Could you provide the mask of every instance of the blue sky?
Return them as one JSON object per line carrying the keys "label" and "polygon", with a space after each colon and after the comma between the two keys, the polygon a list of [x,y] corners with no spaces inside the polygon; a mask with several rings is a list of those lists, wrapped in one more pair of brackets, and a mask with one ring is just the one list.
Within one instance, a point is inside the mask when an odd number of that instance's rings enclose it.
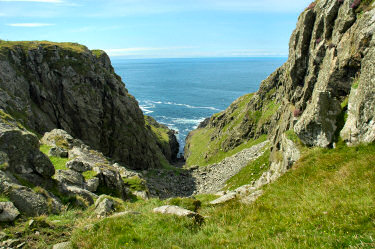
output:
{"label": "blue sky", "polygon": [[7,40],[41,40],[78,42],[87,46],[91,49],[104,49],[111,57],[118,56],[129,58],[160,58],[183,57],[234,57],[287,56],[289,37],[295,27],[299,13],[310,4],[311,0],[160,0],[7,0],[0,0],[0,39]]}

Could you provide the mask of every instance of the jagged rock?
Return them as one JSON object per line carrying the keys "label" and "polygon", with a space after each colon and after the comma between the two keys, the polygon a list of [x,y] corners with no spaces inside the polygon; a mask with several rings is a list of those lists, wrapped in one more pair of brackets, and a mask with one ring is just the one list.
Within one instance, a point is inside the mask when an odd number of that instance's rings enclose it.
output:
{"label": "jagged rock", "polygon": [[237,193],[235,192],[230,192],[210,202],[211,205],[215,205],[225,203],[229,201],[233,200],[237,197]]}
{"label": "jagged rock", "polygon": [[195,212],[183,208],[176,206],[170,205],[167,205],[159,207],[153,209],[154,214],[155,213],[168,214],[175,215],[183,217],[187,217],[191,218],[202,219],[203,221],[203,217],[199,214]]}
{"label": "jagged rock", "polygon": [[14,205],[12,202],[0,202],[0,222],[13,222],[18,216],[20,214],[18,210]]}
{"label": "jagged rock", "polygon": [[111,192],[111,194],[112,194],[125,200],[128,196],[128,190],[119,172],[113,169],[111,169],[107,167],[95,167],[93,171],[97,172],[97,176],[96,176],[99,180],[99,188],[101,188]]}
{"label": "jagged rock", "polygon": [[30,188],[15,184],[6,184],[6,191],[8,196],[10,200],[17,208],[20,212],[28,216],[36,216],[44,214],[48,214],[50,209],[48,204],[48,200],[41,195],[33,192]]}
{"label": "jagged rock", "polygon": [[71,248],[72,244],[72,243],[68,241],[69,242],[63,242],[53,245],[52,249],[67,249]]}
{"label": "jagged rock", "polygon": [[70,161],[69,160],[66,164],[66,167],[72,170],[79,172],[83,172],[91,170],[92,168],[90,164],[82,161],[79,159],[74,159]]}
{"label": "jagged rock", "polygon": [[83,188],[85,184],[85,180],[81,173],[71,170],[57,170],[55,177],[55,179],[59,182],[63,184],[80,187],[81,188]]}
{"label": "jagged rock", "polygon": [[49,178],[54,175],[55,171],[54,167],[48,158],[43,153],[39,151],[39,141],[37,137],[31,133],[23,131],[16,127],[11,128],[5,124],[0,120],[1,125],[0,126],[0,151],[2,151],[3,156],[3,160],[7,160],[8,165],[7,170],[13,173],[21,175],[26,174],[33,174],[37,178],[43,177],[44,178]]}
{"label": "jagged rock", "polygon": [[98,178],[92,178],[94,179],[90,179],[86,181],[86,183],[85,187],[88,191],[92,192],[96,192],[99,186],[100,181],[99,180]]}
{"label": "jagged rock", "polygon": [[99,217],[105,217],[112,213],[114,210],[115,212],[115,204],[113,200],[100,196],[98,200],[95,203],[95,208],[94,213]]}
{"label": "jagged rock", "polygon": [[295,126],[294,130],[303,143],[310,146],[315,146],[326,147],[331,144],[335,132],[337,127],[336,122],[337,116],[340,114],[341,110],[340,102],[332,98],[330,92],[314,92],[317,93],[313,95],[313,100]]}
{"label": "jagged rock", "polygon": [[54,147],[50,149],[48,153],[49,156],[52,156],[64,158],[68,158],[68,151],[65,150],[59,147]]}
{"label": "jagged rock", "polygon": [[94,204],[94,200],[98,198],[99,197],[95,194],[85,189],[77,187],[78,186],[68,186],[63,184],[61,185],[60,186],[60,191],[65,194],[72,197],[77,197],[77,196],[82,198],[88,203],[80,203],[85,207]]}
{"label": "jagged rock", "polygon": [[148,191],[132,191],[132,195],[133,194],[138,197],[144,200],[148,200],[149,199],[149,195]]}
{"label": "jagged rock", "polygon": [[59,148],[64,151],[67,150],[71,149],[75,146],[79,147],[84,143],[78,139],[74,139],[69,133],[64,130],[60,129],[54,129],[52,130],[44,133],[43,137],[41,138],[41,142],[44,144],[57,148]]}

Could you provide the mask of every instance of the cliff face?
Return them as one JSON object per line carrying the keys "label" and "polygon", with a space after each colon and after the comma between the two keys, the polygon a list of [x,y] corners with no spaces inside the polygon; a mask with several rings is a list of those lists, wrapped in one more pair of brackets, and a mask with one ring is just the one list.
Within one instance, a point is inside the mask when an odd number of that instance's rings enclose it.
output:
{"label": "cliff face", "polygon": [[[375,46],[375,1],[353,1],[321,0],[313,3],[300,15],[296,28],[291,37],[289,47],[289,57],[287,62],[262,82],[259,91],[254,94],[244,96],[237,100],[224,112],[214,115],[205,126],[193,132],[187,141],[186,151],[187,159],[192,156],[193,137],[206,133],[209,143],[210,153],[201,155],[208,159],[221,151],[230,151],[242,145],[248,141],[258,139],[262,134],[267,134],[272,142],[272,150],[287,153],[284,145],[288,143],[284,132],[295,133],[305,145],[312,146],[329,147],[342,138],[347,144],[355,144],[363,142],[373,142],[375,138],[375,96],[375,66],[374,62]],[[272,156],[271,161],[281,160]]]}
{"label": "cliff face", "polygon": [[160,157],[163,157],[161,152],[152,133],[145,126],[144,118],[136,100],[128,92],[120,77],[114,73],[109,57],[101,50],[90,51],[85,47],[77,44],[67,43],[35,42],[10,42],[0,41],[0,107],[29,129],[41,134],[50,131],[55,128],[63,129],[74,137],[82,140],[87,144],[115,160],[117,160],[134,169],[146,169],[160,166]]}

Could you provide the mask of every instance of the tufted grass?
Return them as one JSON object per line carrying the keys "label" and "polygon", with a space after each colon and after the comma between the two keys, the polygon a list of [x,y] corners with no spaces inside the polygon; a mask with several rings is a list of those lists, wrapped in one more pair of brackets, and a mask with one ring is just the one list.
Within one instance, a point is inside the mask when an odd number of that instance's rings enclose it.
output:
{"label": "tufted grass", "polygon": [[375,247],[375,193],[373,186],[375,179],[375,144],[350,148],[341,145],[332,150],[316,148],[308,150],[292,169],[277,181],[265,187],[264,193],[255,204],[245,205],[235,201],[215,207],[206,204],[213,196],[199,196],[203,206],[197,211],[206,217],[206,221],[201,226],[186,218],[151,213],[153,208],[166,203],[158,200],[140,201],[128,204],[127,209],[140,211],[142,215],[129,215],[114,219],[105,219],[95,223],[92,230],[77,229],[73,233],[72,240],[75,248],[371,248]]}

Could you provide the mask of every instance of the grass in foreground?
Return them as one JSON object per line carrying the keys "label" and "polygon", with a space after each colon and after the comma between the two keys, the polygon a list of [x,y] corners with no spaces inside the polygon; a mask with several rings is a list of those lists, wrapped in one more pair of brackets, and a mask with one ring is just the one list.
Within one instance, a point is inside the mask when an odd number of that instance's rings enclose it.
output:
{"label": "grass in foreground", "polygon": [[128,204],[128,209],[140,211],[142,215],[130,215],[114,219],[105,219],[96,223],[91,230],[77,229],[73,234],[72,238],[75,248],[375,248],[375,192],[373,187],[375,180],[375,144],[353,148],[341,147],[332,150],[316,148],[308,151],[295,165],[291,170],[274,183],[264,188],[265,192],[254,205],[243,205],[236,201],[216,207],[212,207],[206,204],[212,197],[199,196],[202,206],[199,211],[202,215],[208,216],[205,223],[200,226],[188,219],[171,216],[155,214],[151,212],[152,208],[164,204],[158,200],[143,201]]}

